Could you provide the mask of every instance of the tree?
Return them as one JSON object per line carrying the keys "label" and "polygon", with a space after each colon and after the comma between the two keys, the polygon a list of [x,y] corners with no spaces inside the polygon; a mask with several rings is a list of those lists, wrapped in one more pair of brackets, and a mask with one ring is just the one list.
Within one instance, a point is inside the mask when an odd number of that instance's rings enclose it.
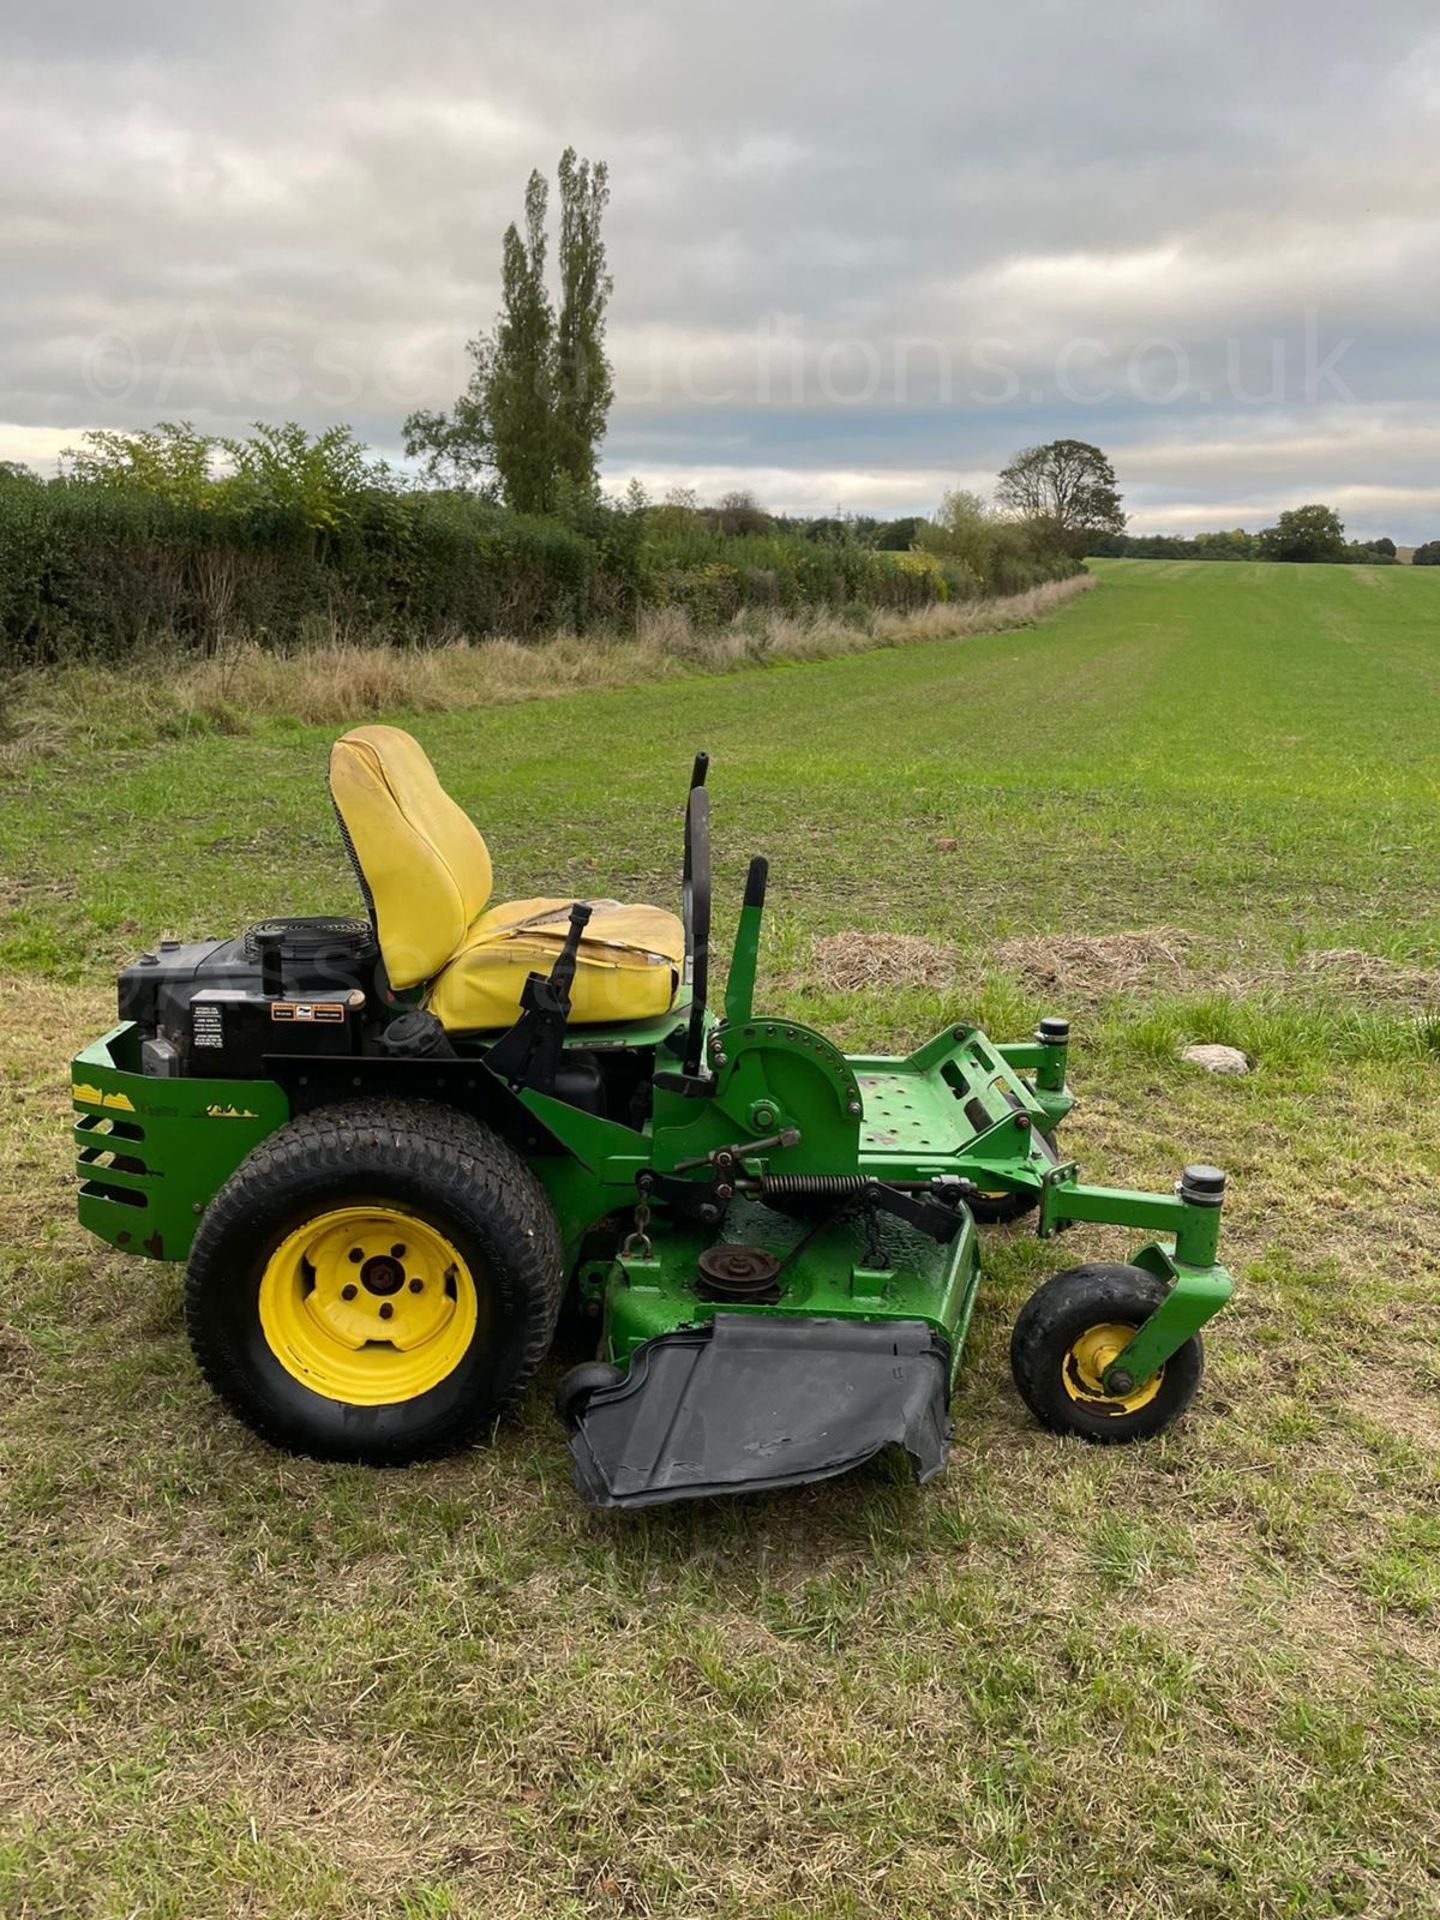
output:
{"label": "tree", "polygon": [[553,407],[554,314],[545,284],[547,183],[537,170],[527,184],[524,237],[513,223],[504,234],[502,253],[502,307],[490,348],[484,383],[485,409],[493,458],[508,505],[520,512],[543,513],[553,505],[556,464]]}
{"label": "tree", "polygon": [[1135,537],[1111,532],[1095,534],[1086,542],[1085,557],[1146,557],[1138,551],[1138,543]]}
{"label": "tree", "polygon": [[822,516],[801,523],[798,529],[799,537],[816,544],[841,548],[851,543],[852,531],[850,523],[841,516]]}
{"label": "tree", "polygon": [[421,459],[431,481],[476,488],[494,473],[507,504],[519,512],[550,513],[567,497],[592,497],[596,491],[598,454],[613,397],[612,371],[604,349],[605,315],[612,285],[600,229],[609,194],[606,164],[581,161],[569,147],[560,159],[559,312],[557,319],[546,282],[548,186],[537,170],[527,183],[523,230],[512,223],[502,239],[502,305],[492,333],[478,335],[467,345],[473,368],[465,391],[448,411],[418,410],[403,423],[407,455]]}
{"label": "tree", "polygon": [[915,545],[920,534],[927,524],[923,517],[909,516],[883,523],[874,530],[871,543],[877,551],[907,551]]}
{"label": "tree", "polygon": [[1412,556],[1412,564],[1416,566],[1440,566],[1440,540],[1432,540],[1417,547]]}
{"label": "tree", "polygon": [[612,372],[604,350],[605,310],[614,283],[606,270],[606,253],[601,234],[602,218],[609,199],[608,169],[604,162],[579,161],[572,146],[561,157],[558,172],[561,208],[559,251],[561,303],[554,350],[554,454],[557,471],[583,492],[594,492],[597,480],[597,458],[613,396]]}
{"label": "tree", "polygon": [[956,488],[944,494],[932,524],[920,534],[921,543],[930,550],[961,563],[969,572],[977,586],[983,588],[990,580],[996,549],[996,529],[994,516],[981,496],[971,491]]}
{"label": "tree", "polygon": [[1343,524],[1334,510],[1322,504],[1311,504],[1282,513],[1277,524],[1262,531],[1259,537],[1261,557],[1266,560],[1311,563],[1340,561],[1344,558],[1346,545]]}
{"label": "tree", "polygon": [[25,463],[7,460],[0,460],[0,485],[18,484],[28,486],[40,486],[44,484],[37,473]]}
{"label": "tree", "polygon": [[233,473],[221,484],[230,498],[248,505],[269,504],[295,512],[312,532],[335,532],[353,516],[356,504],[365,495],[390,488],[394,477],[383,463],[371,461],[350,427],[339,424],[312,438],[298,423],[289,422],[280,427],[257,422],[252,437],[244,441],[225,439],[218,442],[230,461]]}
{"label": "tree", "polygon": [[67,480],[80,485],[137,491],[157,496],[179,506],[207,505],[212,496],[211,466],[217,442],[184,422],[159,422],[155,428],[128,434],[110,430],[91,430],[81,435],[81,446],[62,449],[62,473]]}
{"label": "tree", "polygon": [[713,521],[716,531],[724,535],[763,534],[773,531],[774,523],[751,491],[746,489],[736,489],[724,494],[713,512]]}
{"label": "tree", "polygon": [[474,366],[465,394],[459,396],[450,411],[419,409],[403,422],[404,445],[407,456],[420,459],[426,479],[438,486],[480,493],[489,492],[495,465],[485,402],[490,346],[486,336],[479,336],[466,344]]}
{"label": "tree", "polygon": [[1192,542],[1196,557],[1207,559],[1241,561],[1256,558],[1258,551],[1257,539],[1243,529],[1199,533]]}
{"label": "tree", "polygon": [[1122,533],[1126,523],[1113,467],[1100,448],[1068,438],[1022,450],[999,475],[997,498],[1002,507],[1040,528],[1049,541],[1080,559],[1091,541],[1097,535]]}
{"label": "tree", "polygon": [[1390,566],[1399,564],[1398,551],[1393,542],[1387,539],[1372,541],[1347,543],[1342,557],[1347,564]]}

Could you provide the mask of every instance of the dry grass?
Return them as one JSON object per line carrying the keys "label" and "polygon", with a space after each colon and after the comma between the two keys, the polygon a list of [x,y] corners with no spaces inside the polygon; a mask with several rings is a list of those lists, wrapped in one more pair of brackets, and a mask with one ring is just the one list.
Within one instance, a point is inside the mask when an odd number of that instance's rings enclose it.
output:
{"label": "dry grass", "polygon": [[243,732],[252,718],[281,715],[310,724],[347,723],[367,715],[491,707],[672,678],[686,673],[721,673],[768,663],[799,662],[1028,626],[1096,584],[1086,574],[997,601],[939,605],[912,613],[876,614],[860,625],[825,611],[806,616],[745,617],[719,629],[700,629],[678,608],[643,611],[633,636],[561,634],[531,645],[500,637],[473,642],[460,638],[422,650],[336,640],[282,655],[247,643],[197,662],[165,653],[124,668],[93,666],[28,676],[11,691],[10,738],[0,744],[0,773],[13,772],[68,743],[170,737],[196,731]]}
{"label": "dry grass", "polygon": [[796,957],[787,981],[805,990],[839,994],[961,990],[974,997],[996,973],[1022,987],[1026,995],[1062,1011],[1093,1011],[1110,1003],[1220,999],[1310,1002],[1330,1008],[1422,1019],[1440,1009],[1440,972],[1410,966],[1355,948],[1308,949],[1286,963],[1272,955],[1237,959],[1218,941],[1178,927],[1164,926],[1093,935],[1023,936],[986,945],[949,945],[915,934],[849,930],[817,938]]}
{"label": "dry grass", "polygon": [[917,935],[853,931],[822,937],[814,943],[807,977],[821,988],[845,993],[869,989],[946,988],[958,982],[977,985],[990,965],[1018,979],[1030,993],[1060,998],[1066,1005],[1094,1007],[1112,996],[1164,984],[1176,990],[1198,985],[1186,962],[1198,943],[1181,929],[1161,928],[1092,936],[1026,937],[1003,941],[986,950],[958,951]]}
{"label": "dry grass", "polygon": [[1165,927],[1093,935],[1026,937],[1000,942],[993,951],[997,965],[1017,976],[1030,991],[1043,995],[1061,994],[1071,1006],[1093,1006],[1114,995],[1163,986],[1178,990],[1196,985],[1187,964],[1197,945],[1193,937],[1179,928]]}
{"label": "dry grass", "polygon": [[1440,1003],[1440,971],[1411,967],[1353,947],[1307,952],[1301,956],[1293,975],[1323,987],[1339,989],[1347,999],[1371,1007],[1399,1007],[1417,1010]]}
{"label": "dry grass", "polygon": [[939,990],[953,985],[956,977],[955,956],[937,943],[917,935],[849,931],[818,939],[814,944],[809,977],[817,986],[830,991],[851,992],[874,988],[927,987]]}

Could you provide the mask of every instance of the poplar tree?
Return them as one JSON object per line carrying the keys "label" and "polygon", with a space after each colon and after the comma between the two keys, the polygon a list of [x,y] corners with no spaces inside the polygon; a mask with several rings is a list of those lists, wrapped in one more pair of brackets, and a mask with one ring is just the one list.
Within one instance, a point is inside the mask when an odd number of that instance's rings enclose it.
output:
{"label": "poplar tree", "polygon": [[502,258],[502,306],[495,328],[485,382],[485,403],[492,457],[508,505],[520,512],[543,513],[553,505],[555,468],[554,313],[545,284],[547,183],[537,170],[531,174],[526,190],[524,234],[513,223],[504,234]]}
{"label": "poplar tree", "polygon": [[556,470],[581,492],[593,491],[597,478],[597,459],[613,396],[611,369],[604,348],[606,307],[613,283],[606,269],[606,253],[600,227],[609,197],[608,170],[604,162],[579,161],[572,146],[561,157],[558,172],[561,214],[559,244],[561,303],[555,343],[553,409]]}
{"label": "poplar tree", "polygon": [[613,396],[611,368],[604,347],[606,306],[612,289],[601,228],[609,193],[607,166],[579,159],[572,146],[558,163],[560,222],[558,260],[560,301],[558,318],[546,284],[548,185],[539,171],[531,173],[526,192],[523,228],[511,224],[502,242],[502,303],[493,331],[469,342],[473,370],[465,392],[448,412],[417,411],[404,424],[406,453],[423,458],[430,479],[465,486],[485,483],[492,474],[507,505],[518,511],[542,514],[595,492],[600,448]]}

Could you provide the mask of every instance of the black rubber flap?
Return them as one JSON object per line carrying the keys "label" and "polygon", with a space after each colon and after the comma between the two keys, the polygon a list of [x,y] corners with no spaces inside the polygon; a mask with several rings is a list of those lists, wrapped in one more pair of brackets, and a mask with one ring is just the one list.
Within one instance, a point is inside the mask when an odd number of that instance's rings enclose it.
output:
{"label": "black rubber flap", "polygon": [[636,1349],[624,1380],[591,1394],[571,1435],[577,1487],[588,1504],[599,1507],[631,1507],[748,1490],[783,1488],[820,1481],[857,1467],[891,1444],[904,1447],[922,1484],[941,1469],[946,1458],[948,1353],[944,1342],[920,1321],[873,1322],[719,1313],[709,1327],[659,1336]]}

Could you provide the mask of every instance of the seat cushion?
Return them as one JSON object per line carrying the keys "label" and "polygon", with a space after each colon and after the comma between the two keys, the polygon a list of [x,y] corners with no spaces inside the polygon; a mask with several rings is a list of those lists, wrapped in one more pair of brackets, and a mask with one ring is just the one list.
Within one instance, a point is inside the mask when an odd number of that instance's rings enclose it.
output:
{"label": "seat cushion", "polygon": [[464,941],[471,926],[488,904],[492,881],[491,861],[484,839],[466,815],[444,791],[424,751],[410,735],[392,726],[374,725],[351,730],[333,746],[330,765],[331,794],[370,906],[389,979],[397,990],[418,985],[436,975]]}
{"label": "seat cushion", "polygon": [[[449,1031],[466,1032],[509,1027],[517,1016],[521,992],[531,971],[547,972],[564,944],[573,899],[533,899],[493,907],[473,921],[458,951],[431,985],[426,1004]],[[639,1020],[662,1014],[674,1006],[683,972],[684,932],[677,916],[657,908],[596,901],[581,945],[571,995],[571,1023],[592,1024]]]}

